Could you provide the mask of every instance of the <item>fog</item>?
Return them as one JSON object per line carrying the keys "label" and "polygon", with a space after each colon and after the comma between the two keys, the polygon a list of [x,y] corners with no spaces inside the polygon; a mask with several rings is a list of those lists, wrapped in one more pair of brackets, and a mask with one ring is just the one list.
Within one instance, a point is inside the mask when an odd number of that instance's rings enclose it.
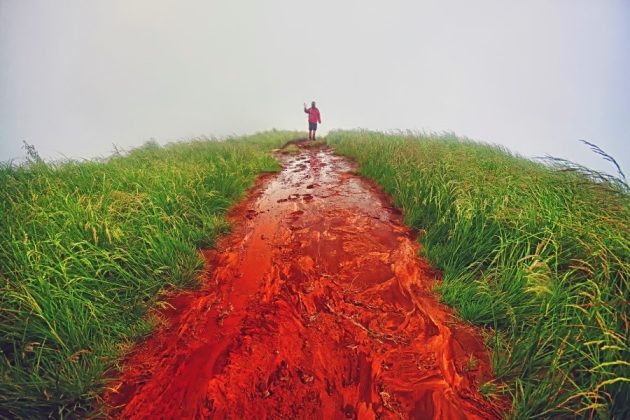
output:
{"label": "fog", "polygon": [[152,138],[162,143],[203,135],[220,137],[272,129],[307,129],[301,104],[315,99],[322,113],[322,133],[337,128],[402,129],[448,132],[501,145],[526,156],[556,155],[614,173],[613,168],[577,141],[586,138],[610,153],[630,172],[630,31],[630,2],[622,0],[431,1],[285,0],[162,1],[0,0],[0,161],[23,157],[22,140],[34,145],[48,159],[105,157],[117,146],[130,149]]}

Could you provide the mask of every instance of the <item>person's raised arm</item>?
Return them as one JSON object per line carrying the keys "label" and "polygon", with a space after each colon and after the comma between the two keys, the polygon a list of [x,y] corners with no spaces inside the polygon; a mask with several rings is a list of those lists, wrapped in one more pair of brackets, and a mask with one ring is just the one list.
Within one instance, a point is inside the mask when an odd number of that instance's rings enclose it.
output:
{"label": "person's raised arm", "polygon": [[304,102],[303,106],[304,104],[304,112],[307,113],[308,113],[308,111],[306,107],[306,105]]}

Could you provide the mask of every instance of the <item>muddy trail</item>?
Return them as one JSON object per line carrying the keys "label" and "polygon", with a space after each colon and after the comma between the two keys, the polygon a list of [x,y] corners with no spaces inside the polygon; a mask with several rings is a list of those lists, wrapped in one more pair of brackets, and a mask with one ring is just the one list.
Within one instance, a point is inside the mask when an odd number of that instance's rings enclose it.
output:
{"label": "muddy trail", "polygon": [[354,174],[353,163],[327,149],[310,149],[300,144],[299,155],[277,155],[284,169],[278,174],[262,177],[247,198],[230,213],[236,229],[218,243],[217,250],[204,253],[209,267],[202,290],[172,296],[169,308],[159,312],[166,322],[151,336],[135,348],[125,360],[123,371],[105,397],[111,417],[132,418],[473,418],[498,418],[500,412],[477,392],[479,384],[491,378],[488,355],[477,333],[455,319],[451,310],[439,302],[430,290],[437,277],[426,261],[418,257],[419,246],[409,228],[402,223],[401,215],[376,186]]}

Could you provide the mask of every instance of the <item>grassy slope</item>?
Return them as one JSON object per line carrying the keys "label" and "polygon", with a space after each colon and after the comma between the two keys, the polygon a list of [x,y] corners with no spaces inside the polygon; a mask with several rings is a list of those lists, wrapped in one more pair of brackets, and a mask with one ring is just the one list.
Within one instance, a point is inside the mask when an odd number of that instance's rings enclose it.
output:
{"label": "grassy slope", "polygon": [[90,162],[55,164],[38,163],[34,154],[30,164],[22,167],[0,166],[0,417],[79,416],[89,409],[102,384],[103,373],[133,341],[149,331],[153,325],[142,317],[164,287],[193,286],[202,264],[197,248],[212,246],[216,237],[230,228],[223,214],[252,183],[257,173],[279,169],[268,151],[297,136],[290,132],[269,132],[244,138],[223,142],[206,141],[175,144],[164,148],[149,143],[124,157],[114,157],[105,163]]}
{"label": "grassy slope", "polygon": [[362,174],[377,181],[404,211],[407,223],[423,231],[421,239],[430,260],[444,271],[444,280],[440,288],[444,301],[455,307],[465,319],[488,328],[488,343],[493,349],[494,371],[501,384],[482,384],[483,393],[508,392],[513,397],[513,418],[575,414],[608,418],[629,416],[630,351],[629,347],[630,197],[613,186],[595,183],[576,173],[559,172],[537,163],[514,156],[499,148],[461,140],[451,136],[411,136],[352,131],[337,131],[329,134],[328,141],[338,151],[359,161]]}

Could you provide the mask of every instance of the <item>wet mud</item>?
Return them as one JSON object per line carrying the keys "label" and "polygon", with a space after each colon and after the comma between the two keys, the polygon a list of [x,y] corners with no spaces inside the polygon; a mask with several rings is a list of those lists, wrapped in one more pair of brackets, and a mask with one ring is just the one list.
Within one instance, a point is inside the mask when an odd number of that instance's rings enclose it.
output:
{"label": "wet mud", "polygon": [[329,150],[301,148],[299,155],[278,157],[284,167],[279,175],[266,175],[231,215],[236,229],[218,243],[217,250],[204,252],[208,268],[203,289],[171,297],[169,307],[160,312],[165,324],[130,353],[119,376],[105,396],[111,418],[407,418],[480,419],[499,418],[498,410],[478,393],[479,384],[491,378],[488,354],[474,329],[456,320],[449,308],[439,303],[431,289],[437,275],[418,254],[419,244],[379,188],[354,174],[353,164]]}

